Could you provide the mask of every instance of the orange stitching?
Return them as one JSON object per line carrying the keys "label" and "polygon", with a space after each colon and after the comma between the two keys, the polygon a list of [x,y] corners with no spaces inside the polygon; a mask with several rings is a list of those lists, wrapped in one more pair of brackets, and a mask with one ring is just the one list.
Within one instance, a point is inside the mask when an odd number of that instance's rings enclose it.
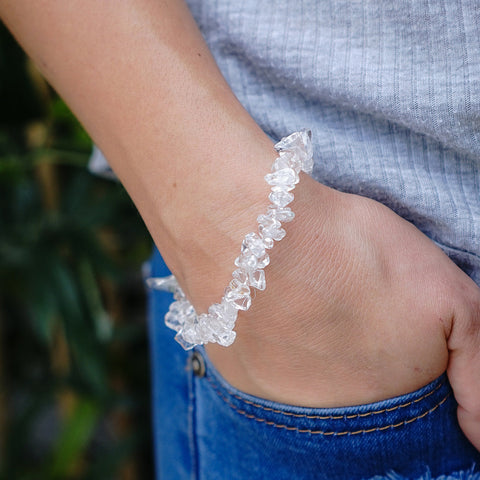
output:
{"label": "orange stitching", "polygon": [[[269,412],[276,413],[297,418],[315,419],[322,420],[334,420],[345,419],[362,418],[374,415],[391,412],[401,408],[404,408],[421,401],[430,396],[442,387],[445,383],[445,381],[438,385],[435,389],[414,400],[397,406],[375,411],[350,415],[328,416],[297,414],[289,412],[286,412],[259,404],[245,399],[233,393],[234,397],[242,402]],[[210,384],[215,388],[211,380],[208,376],[207,378]]]}
{"label": "orange stitching", "polygon": [[430,414],[440,407],[448,398],[452,394],[450,392],[437,404],[427,411],[422,414],[407,420],[394,424],[381,427],[377,427],[366,430],[366,429],[354,431],[345,431],[341,432],[304,429],[299,428],[282,424],[278,424],[272,421],[257,417],[255,415],[249,414],[245,411],[240,409],[233,404],[219,391],[217,387],[210,382],[219,397],[228,405],[238,413],[247,418],[255,420],[257,422],[289,431],[296,431],[299,433],[308,433],[313,435],[334,436],[354,435],[370,433],[378,431],[383,431],[392,428],[396,428],[407,425],[413,422],[421,419]]}

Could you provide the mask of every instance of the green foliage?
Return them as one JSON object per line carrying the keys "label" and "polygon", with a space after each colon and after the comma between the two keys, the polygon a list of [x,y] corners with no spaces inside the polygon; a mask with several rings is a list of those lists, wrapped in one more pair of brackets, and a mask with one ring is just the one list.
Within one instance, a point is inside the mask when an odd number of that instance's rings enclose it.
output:
{"label": "green foliage", "polygon": [[4,29],[0,28],[0,444],[0,479],[152,478],[149,391],[148,347],[145,330],[143,285],[140,275],[141,264],[149,256],[150,238],[128,196],[119,184],[90,175],[86,168],[91,147],[90,139],[62,101],[35,72],[19,48]]}
{"label": "green foliage", "polygon": [[82,400],[76,406],[74,410],[68,419],[63,425],[63,429],[57,440],[52,462],[49,466],[48,476],[52,478],[65,478],[69,473],[73,465],[75,465],[78,457],[81,456],[93,434],[99,416],[98,405],[94,402],[86,400]]}

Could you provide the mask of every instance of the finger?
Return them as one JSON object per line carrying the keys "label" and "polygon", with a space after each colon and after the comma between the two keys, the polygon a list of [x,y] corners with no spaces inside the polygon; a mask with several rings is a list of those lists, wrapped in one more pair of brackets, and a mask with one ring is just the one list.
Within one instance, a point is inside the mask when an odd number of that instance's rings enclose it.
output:
{"label": "finger", "polygon": [[476,448],[480,451],[480,300],[476,299],[472,301],[464,315],[458,316],[454,319],[448,342],[450,353],[449,365],[447,371],[458,405],[458,418],[460,426],[465,434]]}

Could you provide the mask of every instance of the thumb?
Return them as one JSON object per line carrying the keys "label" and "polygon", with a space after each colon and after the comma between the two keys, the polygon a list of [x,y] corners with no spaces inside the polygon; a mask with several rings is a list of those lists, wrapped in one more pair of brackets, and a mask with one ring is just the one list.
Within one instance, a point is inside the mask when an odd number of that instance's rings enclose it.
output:
{"label": "thumb", "polygon": [[448,340],[448,345],[450,353],[449,362],[447,373],[458,404],[458,418],[460,426],[467,437],[480,452],[480,294],[478,288],[474,287],[466,302],[462,312],[454,317],[450,334]]}

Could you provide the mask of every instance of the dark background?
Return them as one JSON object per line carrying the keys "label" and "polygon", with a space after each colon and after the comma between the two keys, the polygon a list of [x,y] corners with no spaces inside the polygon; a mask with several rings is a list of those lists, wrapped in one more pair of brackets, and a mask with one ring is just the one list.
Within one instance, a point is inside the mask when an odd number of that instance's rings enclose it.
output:
{"label": "dark background", "polygon": [[130,199],[118,183],[92,175],[86,168],[93,144],[64,103],[46,82],[0,23],[0,479],[153,479],[150,407],[149,358],[145,316],[145,292],[140,269],[150,254],[151,240]]}

